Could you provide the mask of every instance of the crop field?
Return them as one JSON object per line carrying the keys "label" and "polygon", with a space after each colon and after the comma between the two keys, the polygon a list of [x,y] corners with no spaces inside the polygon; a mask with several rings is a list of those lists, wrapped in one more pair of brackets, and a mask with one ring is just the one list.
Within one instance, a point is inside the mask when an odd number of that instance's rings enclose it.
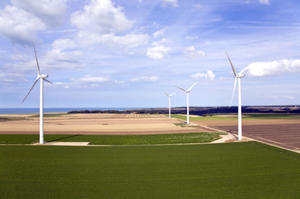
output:
{"label": "crop field", "polygon": [[[199,133],[171,134],[149,135],[82,135],[78,134],[72,135],[56,134],[45,135],[45,142],[53,142],[57,141],[62,142],[90,142],[91,145],[127,145],[164,144],[192,143],[204,143],[211,142],[220,138],[221,133],[212,133],[201,132]],[[17,135],[13,134],[0,134],[0,144],[31,144],[39,142],[39,135],[35,134],[21,134]]]}
{"label": "crop field", "polygon": [[[252,119],[263,119],[261,120],[268,119],[299,119],[300,121],[300,114],[243,114],[243,119],[247,119],[245,120]],[[191,122],[192,121],[211,120],[233,120],[237,119],[237,115],[229,114],[222,114],[218,115],[212,115],[198,116],[194,116],[190,117]],[[186,120],[186,116],[185,115],[177,114],[175,116],[175,114],[171,116],[174,118],[185,120]]]}
{"label": "crop field", "polygon": [[252,199],[258,198],[271,199],[279,198],[284,199],[291,199],[300,198],[300,158],[299,154],[283,150],[255,142],[218,144],[186,146],[160,146],[81,147],[30,146],[0,146],[0,198],[36,199],[45,198],[69,199],[96,198],[126,198],[130,199],[159,198],[169,199],[196,198],[215,199],[219,198]]}
{"label": "crop field", "polygon": [[[76,114],[54,113],[49,114],[45,114],[45,128],[46,134],[120,134],[156,134],[202,132],[206,132],[209,130],[190,127],[183,128],[175,124],[181,121],[177,119],[168,119],[165,115],[133,114]],[[39,132],[39,119],[38,115],[26,114],[14,115],[2,115],[0,118],[0,134],[31,134]]]}
{"label": "crop field", "polygon": [[[266,143],[294,150],[300,152],[300,121],[298,115],[284,114],[253,114],[255,115],[246,116],[243,120],[243,135],[256,140],[262,141]],[[201,126],[207,126],[222,130],[237,133],[237,118],[232,119],[210,119],[212,120],[206,119],[204,120],[198,119],[192,122]],[[217,117],[216,115],[211,117]],[[250,116],[251,118],[246,119]]]}

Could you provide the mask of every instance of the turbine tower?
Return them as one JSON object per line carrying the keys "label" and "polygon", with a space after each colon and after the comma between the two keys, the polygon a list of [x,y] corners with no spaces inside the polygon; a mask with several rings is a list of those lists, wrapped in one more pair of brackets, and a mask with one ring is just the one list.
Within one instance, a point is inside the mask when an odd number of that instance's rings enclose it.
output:
{"label": "turbine tower", "polygon": [[44,132],[43,115],[43,110],[44,102],[43,89],[44,81],[49,82],[47,83],[53,84],[48,79],[47,80],[48,76],[47,74],[41,74],[38,60],[36,51],[34,46],[34,52],[36,61],[37,71],[37,77],[34,82],[31,88],[27,94],[24,98],[22,102],[23,103],[27,98],[38,81],[40,80],[40,131],[39,142],[40,144],[44,144]]}
{"label": "turbine tower", "polygon": [[175,93],[169,94],[165,92],[165,94],[168,98],[168,102],[169,114],[169,118],[171,118],[171,97],[175,95],[173,94]]}
{"label": "turbine tower", "polygon": [[236,87],[236,83],[238,83],[238,139],[239,141],[242,140],[242,106],[241,89],[241,80],[244,76],[245,78],[245,73],[244,75],[242,70],[240,73],[237,73],[235,68],[227,52],[226,55],[230,64],[235,78],[233,90],[232,96],[232,98],[235,92]]}
{"label": "turbine tower", "polygon": [[189,121],[189,96],[192,89],[198,82],[195,82],[190,88],[186,89],[184,89],[180,87],[176,86],[176,87],[186,93],[186,97],[187,103],[186,101],[187,107],[187,111],[186,122],[187,124],[191,123]]}

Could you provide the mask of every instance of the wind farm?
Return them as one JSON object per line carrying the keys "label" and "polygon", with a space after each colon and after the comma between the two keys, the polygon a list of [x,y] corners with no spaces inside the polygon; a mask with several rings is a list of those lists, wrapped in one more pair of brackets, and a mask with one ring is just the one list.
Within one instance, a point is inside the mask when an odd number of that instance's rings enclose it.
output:
{"label": "wind farm", "polygon": [[300,68],[298,23],[300,4],[297,0],[281,1],[270,0],[236,1],[153,0],[149,1],[88,0],[84,1],[50,0],[37,1],[27,0],[4,0],[0,6],[0,199],[7,199],[97,199],[127,198],[132,199],[151,199],[155,198],[172,199],[216,199],[223,198],[246,199],[300,199],[300,111],[299,74]]}

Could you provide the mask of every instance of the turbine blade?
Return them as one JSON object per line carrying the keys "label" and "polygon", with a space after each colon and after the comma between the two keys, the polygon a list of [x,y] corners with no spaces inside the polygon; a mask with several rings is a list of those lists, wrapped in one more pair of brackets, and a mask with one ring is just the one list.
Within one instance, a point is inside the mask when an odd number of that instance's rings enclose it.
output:
{"label": "turbine blade", "polygon": [[194,86],[198,84],[198,82],[196,82],[186,91],[191,91]]}
{"label": "turbine blade", "polygon": [[233,72],[235,77],[237,77],[236,69],[235,68],[227,52],[226,51],[226,55],[228,59],[228,61],[229,61]]}
{"label": "turbine blade", "polygon": [[51,84],[52,84],[54,83],[48,80],[49,79],[44,79],[45,81]]}
{"label": "turbine blade", "polygon": [[174,86],[177,88],[183,91],[184,92],[186,92],[186,90],[178,86]]}
{"label": "turbine blade", "polygon": [[164,91],[164,93],[167,97],[168,96],[170,95],[168,93]]}
{"label": "turbine blade", "polygon": [[36,50],[34,46],[35,59],[36,59],[37,69],[39,76],[40,74],[40,69],[38,60]]}
{"label": "turbine blade", "polygon": [[24,98],[22,102],[23,104],[24,102],[27,98],[36,84],[38,82],[39,78],[37,79],[36,79],[31,88],[27,94]]}
{"label": "turbine blade", "polygon": [[234,83],[234,87],[233,87],[231,99],[230,105],[231,107],[233,103],[233,99],[234,97],[236,92],[237,78],[235,78]]}

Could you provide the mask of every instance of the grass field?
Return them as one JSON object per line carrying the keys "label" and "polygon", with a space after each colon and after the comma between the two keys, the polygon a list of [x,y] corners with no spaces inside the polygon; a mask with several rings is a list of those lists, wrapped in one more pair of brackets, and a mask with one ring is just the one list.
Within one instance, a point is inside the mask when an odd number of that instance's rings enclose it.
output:
{"label": "grass field", "polygon": [[[190,121],[205,120],[228,120],[237,119],[234,117],[226,117],[210,116],[193,116],[195,117],[190,117]],[[186,116],[185,115],[173,114],[172,117],[173,118],[181,119],[182,120],[186,120]]]}
{"label": "grass field", "polygon": [[[45,141],[48,142],[54,141],[67,142],[89,142],[94,145],[128,145],[151,144],[164,144],[187,143],[201,143],[210,142],[216,140],[220,138],[221,133],[208,133],[202,132],[200,133],[173,134],[148,135],[50,135],[45,135]],[[0,144],[30,144],[38,142],[39,138],[39,135],[28,135],[0,134]]]}
{"label": "grass field", "polygon": [[[243,114],[243,119],[300,119],[300,115],[290,114]],[[190,117],[190,121],[207,120],[236,120],[237,118],[236,116],[232,115],[228,115],[227,117],[215,115],[210,115],[212,116],[198,116]],[[186,120],[186,116],[184,115],[175,114],[171,116],[178,119]]]}
{"label": "grass field", "polygon": [[226,198],[243,199],[295,199],[300,198],[300,158],[299,154],[294,153],[254,142],[238,143],[189,146],[121,147],[60,147],[38,146],[0,146],[0,198],[6,198],[13,199],[17,198],[28,199],[54,198],[59,199],[80,199],[84,198],[91,199],[106,198],[151,199],[156,198],[169,199],[180,199],[184,198],[195,199],[203,198],[208,199]]}
{"label": "grass field", "polygon": [[23,117],[6,117],[0,116],[0,120],[6,120],[10,121],[19,120],[23,120],[27,118]]}
{"label": "grass field", "polygon": [[[67,115],[67,113],[46,113],[42,116],[47,117],[57,117]],[[35,114],[30,116],[28,117],[40,117],[40,115],[39,114]]]}

